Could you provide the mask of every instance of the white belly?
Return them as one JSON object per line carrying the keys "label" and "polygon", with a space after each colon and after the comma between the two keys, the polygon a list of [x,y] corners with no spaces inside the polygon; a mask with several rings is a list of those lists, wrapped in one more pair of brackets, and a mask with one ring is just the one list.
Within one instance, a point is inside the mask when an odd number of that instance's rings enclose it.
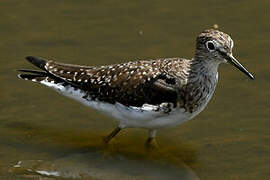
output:
{"label": "white belly", "polygon": [[83,98],[86,94],[84,91],[78,89],[76,90],[71,86],[65,86],[61,83],[56,84],[45,80],[40,83],[57,90],[56,91],[62,94],[78,101],[85,105],[102,112],[104,112],[119,121],[121,127],[135,127],[151,129],[155,129],[167,127],[172,127],[180,124],[195,117],[198,113],[202,111],[211,97],[212,95],[209,96],[208,100],[205,105],[200,108],[196,112],[190,113],[181,108],[172,108],[170,112],[168,112],[159,106],[150,105],[146,104],[140,107],[125,106],[119,103],[112,104],[94,100]]}

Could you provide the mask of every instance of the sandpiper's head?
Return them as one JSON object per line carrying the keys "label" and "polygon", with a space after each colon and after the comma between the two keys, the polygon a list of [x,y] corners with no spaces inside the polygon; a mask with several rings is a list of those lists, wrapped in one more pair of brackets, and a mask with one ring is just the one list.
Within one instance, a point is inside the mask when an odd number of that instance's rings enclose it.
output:
{"label": "sandpiper's head", "polygon": [[213,29],[203,31],[197,38],[196,43],[196,49],[195,58],[202,60],[209,61],[210,63],[214,63],[218,64],[224,62],[229,62],[252,79],[254,79],[253,75],[248,72],[233,56],[232,53],[233,45],[234,45],[233,41],[230,36],[220,31]]}

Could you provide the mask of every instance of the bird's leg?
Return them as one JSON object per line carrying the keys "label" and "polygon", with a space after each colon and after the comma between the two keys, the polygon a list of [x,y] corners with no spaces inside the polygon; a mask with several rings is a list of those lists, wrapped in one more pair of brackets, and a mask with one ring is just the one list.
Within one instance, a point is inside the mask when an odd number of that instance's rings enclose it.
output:
{"label": "bird's leg", "polygon": [[152,129],[150,130],[149,131],[149,136],[145,143],[145,146],[148,148],[152,148],[150,149],[154,148],[157,148],[158,146],[156,142],[156,138],[155,140],[157,130]]}
{"label": "bird's leg", "polygon": [[118,127],[115,128],[109,135],[104,138],[103,139],[103,140],[106,144],[110,142],[110,140],[114,137],[120,132],[122,128],[118,126]]}

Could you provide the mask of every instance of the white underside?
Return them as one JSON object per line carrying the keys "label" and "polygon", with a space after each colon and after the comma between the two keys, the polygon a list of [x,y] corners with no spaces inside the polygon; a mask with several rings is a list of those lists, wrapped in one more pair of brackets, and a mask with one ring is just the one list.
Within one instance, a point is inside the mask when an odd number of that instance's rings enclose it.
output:
{"label": "white underside", "polygon": [[[163,109],[158,106],[151,105],[145,104],[141,107],[131,107],[133,106],[128,107],[123,105],[119,103],[112,104],[99,101],[94,101],[90,99],[81,98],[87,94],[81,90],[76,90],[71,86],[64,86],[60,83],[57,84],[44,80],[40,83],[57,90],[56,91],[62,94],[78,101],[85,105],[102,112],[104,112],[119,121],[120,127],[124,128],[129,127],[135,127],[151,129],[155,129],[167,127],[172,127],[180,124],[192,118],[202,111],[206,105],[206,104],[197,111],[193,113],[185,112],[185,109],[175,108],[167,114]],[[209,100],[211,97],[209,95]]]}

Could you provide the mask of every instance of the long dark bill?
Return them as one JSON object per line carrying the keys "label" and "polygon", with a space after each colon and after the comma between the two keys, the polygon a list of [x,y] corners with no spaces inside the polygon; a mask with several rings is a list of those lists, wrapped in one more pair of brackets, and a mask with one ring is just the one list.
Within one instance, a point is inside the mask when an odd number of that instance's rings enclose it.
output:
{"label": "long dark bill", "polygon": [[228,60],[228,62],[244,73],[251,79],[253,80],[254,78],[254,76],[245,69],[237,60],[238,59],[236,59],[230,54],[226,54],[225,57],[226,60]]}

